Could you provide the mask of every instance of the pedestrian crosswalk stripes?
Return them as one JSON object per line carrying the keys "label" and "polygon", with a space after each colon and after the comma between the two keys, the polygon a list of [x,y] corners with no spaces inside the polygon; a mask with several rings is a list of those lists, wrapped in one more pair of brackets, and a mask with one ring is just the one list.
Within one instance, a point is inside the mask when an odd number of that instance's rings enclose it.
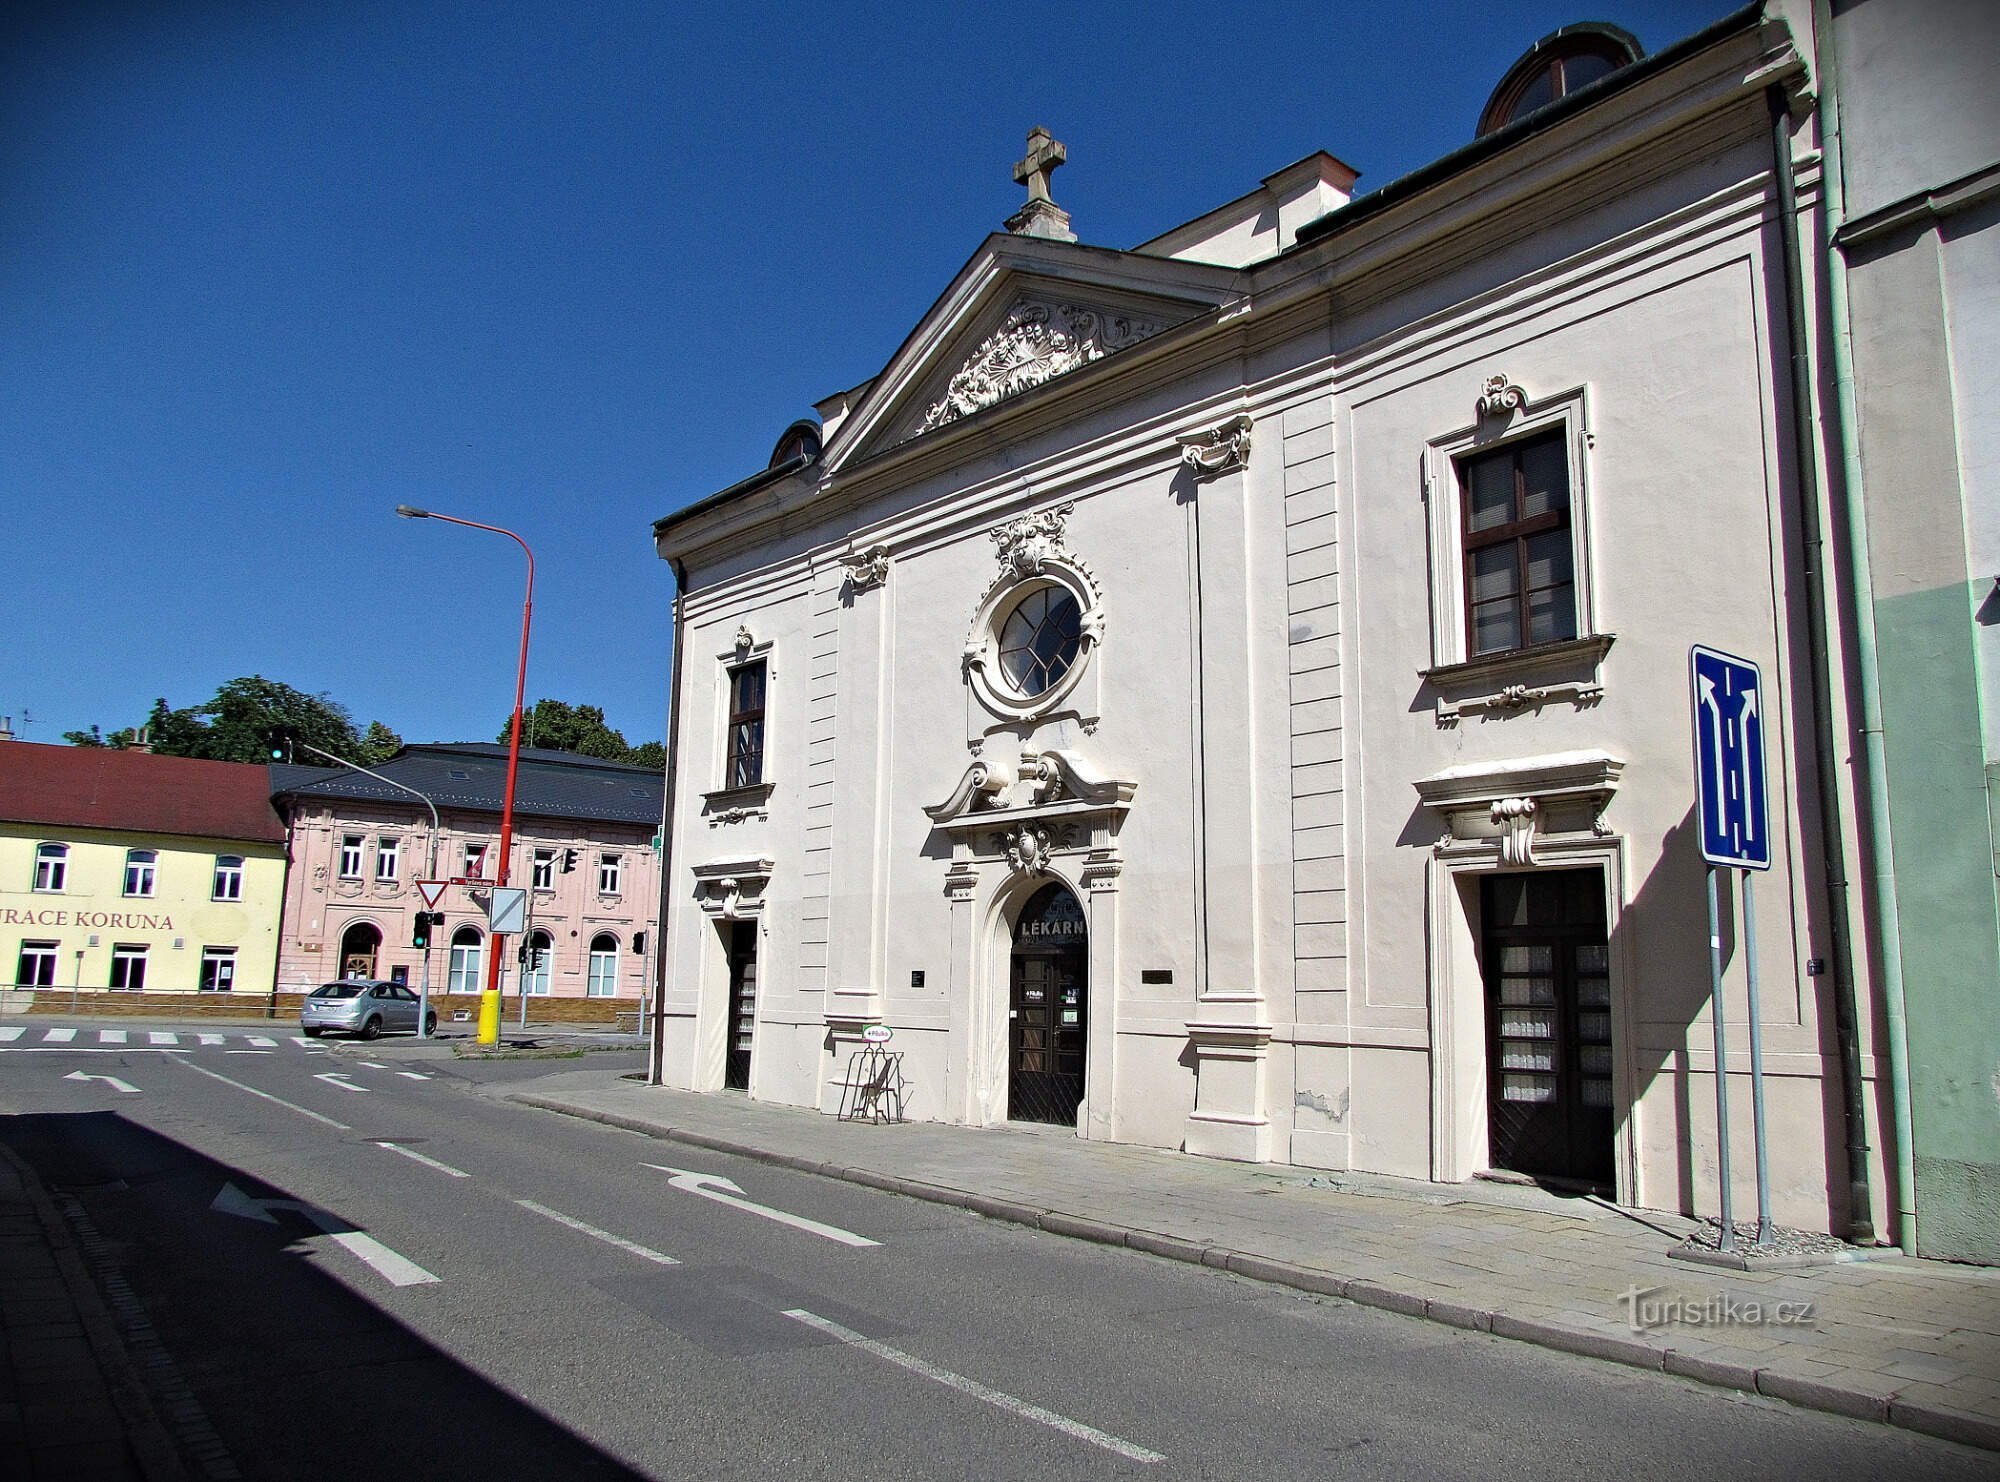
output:
{"label": "pedestrian crosswalk stripes", "polygon": [[[226,1032],[157,1030],[131,1031],[120,1028],[91,1029],[67,1025],[0,1024],[0,1046],[28,1047],[72,1045],[79,1048],[105,1046],[160,1049],[212,1048],[239,1045],[258,1050],[278,1049],[280,1040],[269,1035],[237,1031]],[[286,1041],[303,1049],[323,1049],[322,1044],[301,1036],[289,1036]]]}

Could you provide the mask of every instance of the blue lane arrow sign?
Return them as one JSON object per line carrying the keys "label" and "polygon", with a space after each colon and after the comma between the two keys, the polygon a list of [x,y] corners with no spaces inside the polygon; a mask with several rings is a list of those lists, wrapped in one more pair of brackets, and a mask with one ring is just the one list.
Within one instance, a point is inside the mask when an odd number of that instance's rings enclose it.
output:
{"label": "blue lane arrow sign", "polygon": [[1766,741],[1760,671],[1753,662],[1697,645],[1691,649],[1691,681],[1702,855],[1710,864],[1743,869],[1769,869],[1772,863],[1766,773]]}

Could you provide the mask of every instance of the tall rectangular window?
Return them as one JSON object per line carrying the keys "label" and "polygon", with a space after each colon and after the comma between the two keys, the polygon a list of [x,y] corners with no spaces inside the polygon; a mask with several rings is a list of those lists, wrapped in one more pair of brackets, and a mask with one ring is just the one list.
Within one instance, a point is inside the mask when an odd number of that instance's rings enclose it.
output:
{"label": "tall rectangular window", "polygon": [[400,842],[397,838],[385,837],[378,840],[376,859],[376,881],[386,883],[393,883],[399,878]]}
{"label": "tall rectangular window", "polygon": [[236,949],[232,947],[204,947],[197,989],[202,992],[226,992],[233,990],[236,959]]}
{"label": "tall rectangular window", "polygon": [[615,895],[620,894],[622,869],[621,856],[614,854],[605,854],[600,856],[598,889],[600,894]]}
{"label": "tall rectangular window", "polygon": [[463,874],[470,878],[484,878],[488,846],[483,842],[470,842],[465,845]]}
{"label": "tall rectangular window", "polygon": [[727,786],[732,788],[753,786],[763,781],[766,663],[761,659],[730,671],[730,693],[727,744]]}
{"label": "tall rectangular window", "polygon": [[109,987],[114,990],[141,991],[145,984],[148,948],[142,944],[115,944],[113,948]]}
{"label": "tall rectangular window", "polygon": [[47,941],[23,941],[21,945],[15,982],[17,987],[50,987],[54,985],[58,950],[58,943]]}
{"label": "tall rectangular window", "polygon": [[129,897],[150,897],[154,895],[156,882],[157,852],[150,850],[129,850],[127,854],[124,881],[124,894]]}
{"label": "tall rectangular window", "polygon": [[555,851],[550,848],[535,848],[532,857],[532,887],[537,890],[552,890],[555,867]]}
{"label": "tall rectangular window", "polygon": [[1459,460],[1463,507],[1467,653],[1473,657],[1575,638],[1577,623],[1570,514],[1570,477],[1565,434],[1560,428]]}
{"label": "tall rectangular window", "polygon": [[241,899],[243,882],[244,860],[243,856],[227,855],[216,856],[213,880],[212,899],[219,901],[236,901]]}
{"label": "tall rectangular window", "polygon": [[343,879],[361,879],[363,871],[364,836],[357,834],[343,835],[339,863],[339,876]]}
{"label": "tall rectangular window", "polygon": [[32,889],[37,892],[58,893],[65,891],[68,848],[66,844],[44,843],[37,848]]}

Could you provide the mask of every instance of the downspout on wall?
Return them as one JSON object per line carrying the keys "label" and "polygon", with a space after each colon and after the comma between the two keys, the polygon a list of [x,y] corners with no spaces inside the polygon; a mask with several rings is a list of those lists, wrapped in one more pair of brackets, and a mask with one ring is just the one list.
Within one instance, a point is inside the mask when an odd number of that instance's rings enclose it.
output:
{"label": "downspout on wall", "polygon": [[662,820],[660,828],[659,903],[654,942],[654,977],[647,1085],[662,1085],[664,1050],[664,999],[667,988],[668,936],[672,890],[673,829],[678,771],[681,695],[679,684],[684,652],[683,604],[687,588],[686,572],[680,560],[668,558],[675,581],[672,618],[674,628],[670,664],[669,688],[670,698],[666,742],[667,750]]}
{"label": "downspout on wall", "polygon": [[1812,13],[1822,128],[1821,196],[1825,221],[1824,273],[1834,398],[1827,412],[1831,437],[1839,452],[1841,476],[1836,495],[1845,521],[1852,588],[1850,620],[1855,634],[1857,682],[1861,713],[1856,742],[1863,781],[1862,805],[1870,842],[1872,891],[1887,1042],[1895,1160],[1895,1205],[1891,1238],[1907,1252],[1917,1253],[1913,1133],[1899,908],[1887,777],[1882,752],[1883,724],[1871,571],[1853,377],[1852,334],[1845,258],[1837,240],[1845,221],[1844,159],[1839,107],[1838,64],[1829,0],[1813,0]]}
{"label": "downspout on wall", "polygon": [[1857,1245],[1875,1244],[1864,1091],[1861,1077],[1850,916],[1831,694],[1840,672],[1833,661],[1826,623],[1826,586],[1812,402],[1813,383],[1797,219],[1798,204],[1791,149],[1790,106],[1785,86],[1777,83],[1768,89],[1787,347],[1790,360],[1792,444],[1801,526],[1802,563],[1811,664],[1808,677],[1814,732],[1818,813],[1821,829],[1835,1023],[1842,1073],[1848,1193],[1848,1235]]}

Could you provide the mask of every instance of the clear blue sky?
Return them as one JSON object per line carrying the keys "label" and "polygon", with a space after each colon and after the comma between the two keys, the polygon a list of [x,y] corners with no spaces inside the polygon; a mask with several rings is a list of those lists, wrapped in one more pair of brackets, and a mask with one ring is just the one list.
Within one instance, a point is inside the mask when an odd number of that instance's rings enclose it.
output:
{"label": "clear blue sky", "polygon": [[633,743],[663,735],[672,578],[651,551],[650,521],[761,468],[782,429],[822,396],[872,376],[974,249],[1024,198],[1009,172],[1031,125],[1047,125],[1070,149],[1052,190],[1085,242],[1125,248],[1254,188],[1261,177],[1321,147],[1347,160],[1371,190],[1465,142],[1500,72],[1537,37],[1578,18],[1616,21],[1656,50],[1735,8],[1729,0],[1403,4],[815,5],[372,0],[51,0],[0,12],[0,541],[10,622],[0,654],[0,709],[30,741],[141,722],[155,695],[191,706],[237,675],[259,673],[332,698],[414,740],[491,738],[511,708],[523,566],[509,540],[391,514],[404,501],[519,530],[540,559],[528,693],[599,705]]}

